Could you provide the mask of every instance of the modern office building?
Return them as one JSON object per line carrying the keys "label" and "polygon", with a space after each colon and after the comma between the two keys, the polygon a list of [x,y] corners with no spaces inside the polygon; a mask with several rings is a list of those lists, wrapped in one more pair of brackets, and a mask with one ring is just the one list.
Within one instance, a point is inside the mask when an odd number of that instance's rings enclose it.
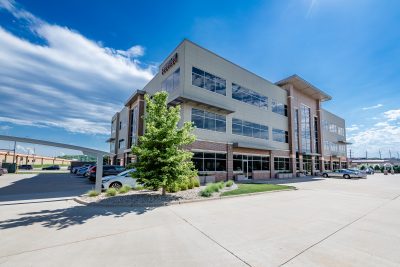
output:
{"label": "modern office building", "polygon": [[277,82],[273,83],[187,40],[183,40],[160,66],[159,71],[149,83],[141,90],[136,91],[127,101],[124,108],[112,118],[112,132],[109,141],[114,163],[123,165],[135,158],[130,152],[130,147],[137,143],[138,137],[143,134],[145,126],[141,117],[145,113],[144,93],[153,94],[158,91],[164,90],[169,92],[169,105],[181,105],[181,122],[192,121],[196,127],[194,133],[197,137],[197,141],[188,147],[194,154],[193,160],[200,173],[215,176],[217,180],[245,177],[256,179],[276,178],[278,173],[305,173],[312,174],[328,169],[334,169],[347,166],[345,120],[323,109],[321,103],[332,99],[329,95],[298,76],[294,75]]}

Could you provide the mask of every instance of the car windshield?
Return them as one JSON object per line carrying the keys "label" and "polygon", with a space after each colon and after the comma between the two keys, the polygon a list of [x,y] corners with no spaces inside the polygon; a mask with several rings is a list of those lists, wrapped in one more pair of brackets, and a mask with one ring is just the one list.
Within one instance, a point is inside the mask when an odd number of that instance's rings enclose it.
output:
{"label": "car windshield", "polygon": [[118,176],[125,176],[129,173],[131,173],[135,171],[134,169],[129,169],[131,170],[127,170],[122,172],[117,175]]}

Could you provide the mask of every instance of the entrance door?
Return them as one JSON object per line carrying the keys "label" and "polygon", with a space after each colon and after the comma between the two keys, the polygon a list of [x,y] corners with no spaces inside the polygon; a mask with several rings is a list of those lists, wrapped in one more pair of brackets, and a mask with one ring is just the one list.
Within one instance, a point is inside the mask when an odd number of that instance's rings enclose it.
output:
{"label": "entrance door", "polygon": [[243,175],[248,179],[252,179],[252,173],[251,166],[249,169],[249,161],[247,159],[243,159],[242,163],[243,165],[242,170],[243,168]]}

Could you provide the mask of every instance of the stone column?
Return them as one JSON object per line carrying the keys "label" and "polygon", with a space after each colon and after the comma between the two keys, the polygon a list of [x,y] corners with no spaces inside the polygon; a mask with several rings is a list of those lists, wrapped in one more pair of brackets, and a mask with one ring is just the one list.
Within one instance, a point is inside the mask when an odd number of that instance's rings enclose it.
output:
{"label": "stone column", "polygon": [[227,144],[227,178],[228,180],[232,180],[234,179],[233,174],[233,145],[231,144]]}
{"label": "stone column", "polygon": [[275,178],[274,162],[274,156],[272,151],[270,151],[270,178]]}
{"label": "stone column", "polygon": [[315,156],[311,156],[311,168],[312,166],[311,171],[312,175],[315,175],[315,170],[316,172],[315,165]]}

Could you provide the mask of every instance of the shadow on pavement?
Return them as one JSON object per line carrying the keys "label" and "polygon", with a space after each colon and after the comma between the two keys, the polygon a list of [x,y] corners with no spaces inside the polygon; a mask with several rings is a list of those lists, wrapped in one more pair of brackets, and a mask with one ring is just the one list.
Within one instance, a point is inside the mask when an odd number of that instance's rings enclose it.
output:
{"label": "shadow on pavement", "polygon": [[107,216],[111,216],[115,218],[119,218],[131,213],[138,214],[142,214],[157,208],[157,206],[147,207],[133,207],[129,208],[109,207],[102,207],[87,205],[89,206],[76,206],[65,208],[50,210],[50,209],[32,212],[20,213],[17,218],[0,221],[0,230],[26,226],[34,224],[38,224],[48,228],[55,228],[59,230],[67,228],[71,226],[83,224],[89,220],[98,217]]}
{"label": "shadow on pavement", "polygon": [[[74,176],[68,173],[42,173],[38,174],[33,174],[29,175],[27,174],[25,178],[19,178],[22,174],[15,174],[0,177],[1,180],[6,178],[11,180],[11,184],[0,188],[0,204],[4,201],[10,201],[25,200],[49,198],[66,197],[71,197],[83,194],[95,186],[85,178]],[[15,176],[15,181],[13,180]]]}

